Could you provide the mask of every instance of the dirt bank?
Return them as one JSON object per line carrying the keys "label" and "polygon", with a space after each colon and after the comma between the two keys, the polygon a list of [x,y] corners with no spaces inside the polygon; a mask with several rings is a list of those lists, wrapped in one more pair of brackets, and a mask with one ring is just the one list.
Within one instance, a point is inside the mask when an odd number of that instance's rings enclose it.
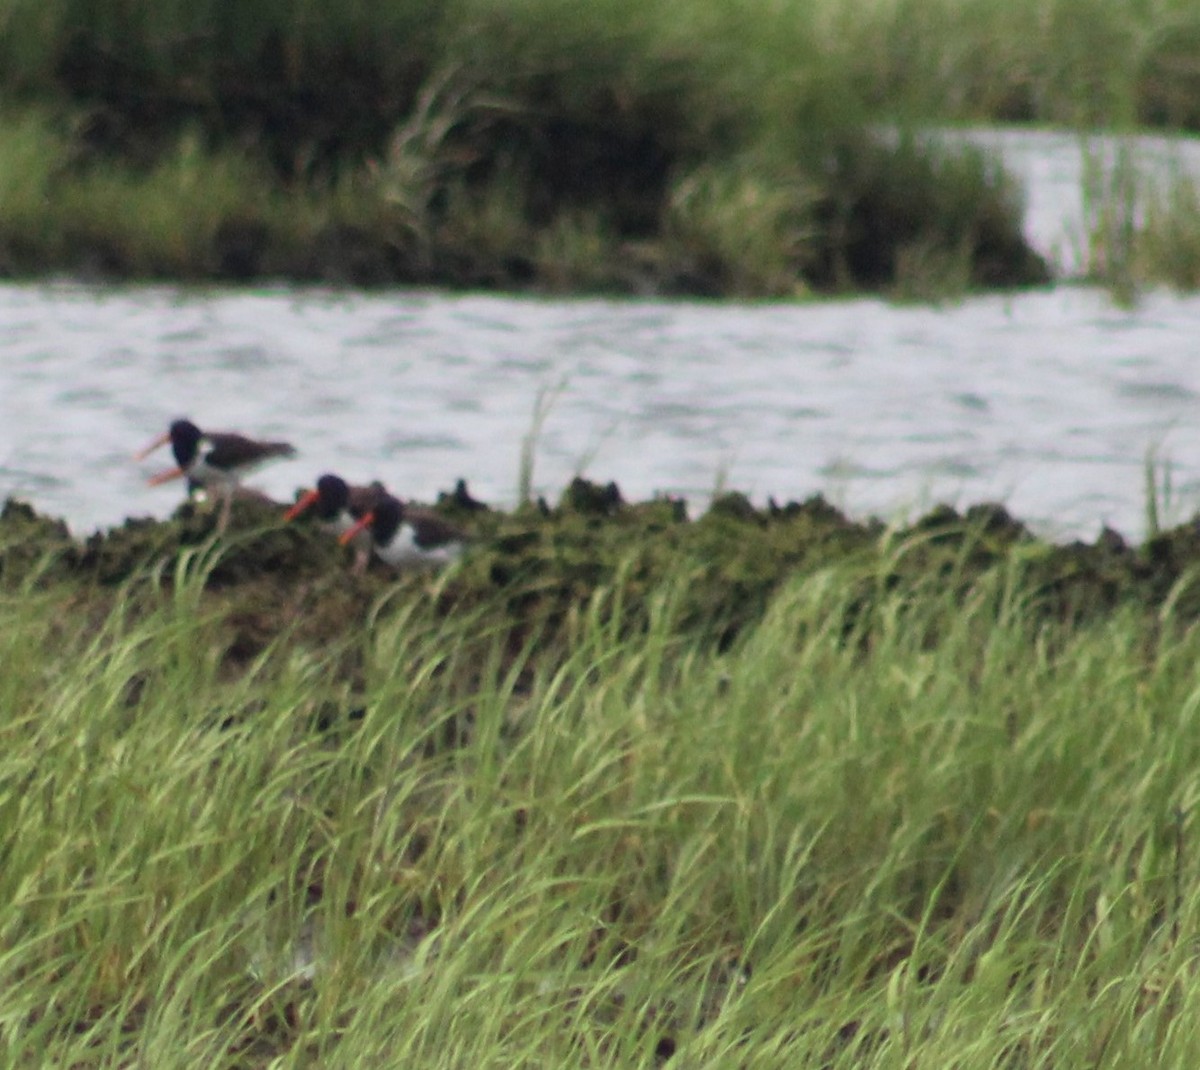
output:
{"label": "dirt bank", "polygon": [[902,530],[847,517],[820,497],[757,508],[740,494],[725,494],[694,520],[679,499],[625,502],[618,487],[575,480],[553,507],[543,502],[509,513],[482,507],[463,495],[445,494],[436,507],[471,532],[473,543],[464,561],[446,574],[400,574],[375,561],[364,576],[351,575],[349,552],[309,523],[284,524],[278,507],[239,501],[229,533],[216,540],[211,510],[185,504],[168,520],[137,519],[79,541],[61,521],[41,516],[26,504],[9,499],[0,515],[0,581],[5,589],[68,591],[75,604],[102,610],[119,598],[159,598],[191,574],[222,626],[227,658],[244,664],[288,628],[299,642],[327,643],[367,619],[385,596],[391,612],[413,598],[427,600],[441,614],[477,612],[519,638],[537,628],[549,644],[569,641],[572,618],[592,605],[618,617],[615,625],[631,633],[645,626],[656,598],[675,598],[677,628],[725,647],[763,615],[776,591],[830,566],[848,566],[838,574],[855,587],[855,617],[845,629],[870,629],[872,609],[882,592],[911,591],[911,604],[948,597],[1020,598],[1024,611],[1069,624],[1088,622],[1125,606],[1154,611],[1168,605],[1183,622],[1200,617],[1200,591],[1192,566],[1200,557],[1200,528],[1187,523],[1135,547],[1107,528],[1094,542],[1049,543],[1037,538],[1001,506],[982,503],[961,513],[941,506]]}

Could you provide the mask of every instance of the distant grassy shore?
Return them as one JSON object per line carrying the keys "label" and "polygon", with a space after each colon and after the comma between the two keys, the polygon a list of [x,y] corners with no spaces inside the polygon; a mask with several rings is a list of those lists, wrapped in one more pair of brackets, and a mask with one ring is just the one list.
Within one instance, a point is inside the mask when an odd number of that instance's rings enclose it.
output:
{"label": "distant grassy shore", "polygon": [[333,540],[245,504],[222,543],[211,540],[212,515],[186,509],[170,522],[138,521],[78,543],[57,523],[11,502],[0,517],[0,1035],[7,1066],[543,1068],[698,1066],[1054,1068],[1194,1065],[1200,1055],[1196,814],[1200,760],[1200,533],[1190,524],[1130,546],[1110,531],[1091,544],[1044,544],[996,505],[934,512],[904,528],[851,522],[819,499],[758,510],[731,494],[691,522],[674,502],[623,503],[615,489],[576,482],[554,508],[468,514],[443,502],[478,538],[462,568],[439,576],[350,575]]}
{"label": "distant grassy shore", "polygon": [[[280,278],[358,285],[418,284],[541,291],[763,297],[870,291],[917,299],[1047,281],[1047,266],[1022,238],[1020,193],[992,161],[903,135],[947,123],[1020,122],[1061,125],[1086,133],[1200,129],[1200,9],[1188,0],[1014,0],[793,0],[596,0],[361,0],[324,6],[279,0],[96,4],[86,0],[0,0],[0,276],[66,272],[94,278],[212,280]],[[1126,169],[1104,167],[1087,178],[1086,272],[1126,295],[1148,282],[1200,286],[1200,192],[1187,176],[1165,191],[1130,182]]]}
{"label": "distant grassy shore", "polygon": [[819,0],[807,7],[819,16],[825,40],[870,108],[950,121],[1028,122],[1092,129],[1158,128],[1200,131],[1200,10],[1188,0],[1019,0],[1001,5],[982,0],[871,0],[858,4]]}
{"label": "distant grassy shore", "polygon": [[1044,282],[1047,267],[1021,238],[1019,195],[998,168],[969,151],[942,149],[872,132],[889,111],[872,103],[826,8],[754,2],[602,2],[385,0],[322,6],[263,0],[129,5],[1,0],[0,13],[0,271],[11,276],[66,271],[104,278],[248,279],[267,276],[363,284],[412,283],[561,291],[766,296],[872,289],[910,296]]}

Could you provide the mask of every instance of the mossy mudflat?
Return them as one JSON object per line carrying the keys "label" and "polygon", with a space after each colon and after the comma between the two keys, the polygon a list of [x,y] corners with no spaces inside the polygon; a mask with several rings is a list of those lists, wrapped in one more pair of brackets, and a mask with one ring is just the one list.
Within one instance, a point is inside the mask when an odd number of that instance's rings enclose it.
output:
{"label": "mossy mudflat", "polygon": [[200,574],[206,608],[233,623],[226,642],[234,660],[250,660],[287,629],[297,642],[319,643],[341,636],[379,612],[381,600],[392,611],[416,599],[438,614],[478,613],[519,642],[537,631],[549,650],[569,642],[574,620],[602,603],[622,636],[645,627],[656,598],[675,599],[677,628],[723,647],[766,613],[774,594],[791,580],[836,566],[850,565],[858,617],[846,629],[868,626],[872,607],[881,595],[908,591],[912,600],[969,597],[1019,589],[1032,612],[1063,623],[1084,622],[1127,605],[1153,611],[1168,603],[1188,620],[1200,614],[1200,586],[1193,575],[1200,556],[1200,530],[1194,522],[1166,531],[1137,548],[1106,528],[1095,541],[1055,544],[1038,538],[1000,504],[981,504],[961,512],[942,505],[904,527],[848,517],[821,497],[758,508],[740,493],[724,493],[694,520],[678,498],[626,503],[616,485],[575,480],[554,507],[542,501],[504,513],[449,493],[435,506],[467,530],[472,543],[464,561],[443,573],[399,573],[374,560],[364,576],[351,575],[349,553],[313,524],[282,522],[278,506],[239,500],[229,532],[217,539],[212,511],[187,503],[168,520],[137,519],[80,540],[72,538],[63,522],[40,516],[27,504],[9,500],[0,516],[0,577],[8,588],[71,589],[82,600],[106,606],[121,592],[152,598],[170,590],[181,576]]}

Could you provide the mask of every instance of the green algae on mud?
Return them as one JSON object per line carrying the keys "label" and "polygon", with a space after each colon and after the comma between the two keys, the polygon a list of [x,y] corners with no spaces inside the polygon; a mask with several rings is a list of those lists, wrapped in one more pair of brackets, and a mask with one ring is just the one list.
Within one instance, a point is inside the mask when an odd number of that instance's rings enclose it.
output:
{"label": "green algae on mud", "polygon": [[669,599],[677,631],[724,648],[767,613],[773,597],[792,580],[826,570],[854,589],[845,632],[870,632],[874,606],[898,591],[911,606],[987,596],[1001,606],[1015,599],[1036,617],[1073,626],[1129,606],[1156,613],[1166,607],[1186,622],[1200,617],[1200,528],[1193,522],[1159,534],[1135,548],[1108,528],[1092,543],[1053,544],[1037,538],[999,504],[981,504],[960,512],[943,505],[905,527],[850,519],[820,497],[757,508],[743,494],[723,493],[700,517],[689,519],[684,501],[666,498],[627,504],[615,483],[600,485],[576,478],[554,508],[541,501],[509,513],[464,503],[462,495],[444,494],[437,507],[467,529],[473,543],[464,561],[443,574],[398,574],[376,562],[362,577],[349,573],[347,551],[313,525],[281,523],[278,506],[239,500],[226,537],[213,538],[213,513],[186,503],[169,520],[130,519],[123,525],[77,541],[62,522],[39,516],[29,505],[9,499],[0,515],[0,580],[6,588],[70,589],[81,599],[107,605],[121,592],[154,599],[189,574],[198,575],[210,611],[235,625],[226,632],[227,653],[237,663],[254,658],[284,632],[301,645],[329,642],[416,599],[438,617],[473,614],[515,646],[537,633],[545,650],[566,649],[582,613],[602,613],[622,637],[646,628],[658,602]]}

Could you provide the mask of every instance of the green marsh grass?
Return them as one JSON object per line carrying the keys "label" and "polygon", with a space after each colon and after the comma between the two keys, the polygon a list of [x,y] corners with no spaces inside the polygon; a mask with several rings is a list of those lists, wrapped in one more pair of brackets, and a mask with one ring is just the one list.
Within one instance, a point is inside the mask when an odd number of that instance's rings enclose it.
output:
{"label": "green marsh grass", "polygon": [[921,536],[894,540],[880,555],[797,570],[777,589],[762,618],[722,649],[686,621],[696,567],[684,561],[637,597],[619,577],[573,607],[556,638],[536,629],[521,639],[486,605],[447,611],[423,579],[386,588],[336,643],[312,646],[290,627],[235,672],[225,661],[221,602],[202,588],[223,552],[208,543],[89,606],[79,589],[33,580],[0,594],[0,845],[1,1041],[7,1066],[431,1067],[655,1066],[674,1051],[673,1065],[886,1067],[909,1065],[1076,1067],[1191,1064],[1200,1053],[1195,825],[1200,747],[1197,631],[1172,610],[1123,609],[1079,627],[1045,616],[1019,552],[962,587],[934,574],[895,585],[896,566],[930,546]]}
{"label": "green marsh grass", "polygon": [[[604,0],[584,8],[564,0],[374,0],[321,9],[284,0],[252,0],[233,12],[217,1],[117,7],[76,0],[0,0],[0,201],[0,267],[12,274],[66,269],[121,276],[236,278],[283,276],[333,281],[772,297],[848,288],[883,290],[904,300],[954,297],[973,287],[1044,282],[1045,268],[1021,244],[1017,207],[997,173],[981,181],[975,159],[880,150],[872,129],[927,129],[958,122],[1035,122],[1094,132],[1200,128],[1200,16],[1191,0],[1014,0],[933,0],[689,1],[685,18],[670,0]],[[1188,180],[1151,195],[1120,160],[1089,167],[1084,184],[1087,271],[1128,302],[1147,284],[1197,285],[1196,195]]]}
{"label": "green marsh grass", "polygon": [[41,220],[51,180],[64,163],[65,147],[49,130],[44,116],[31,110],[18,114],[0,113],[0,134],[6,150],[0,154],[0,203],[3,207],[5,226],[12,227],[35,224]]}
{"label": "green marsh grass", "polygon": [[609,85],[630,102],[653,93],[664,107],[681,94],[692,99],[680,134],[713,132],[734,118],[745,118],[782,137],[798,113],[838,125],[862,115],[928,120],[1026,120],[1086,127],[1135,123],[1195,128],[1199,121],[1196,64],[1200,51],[1200,15],[1188,0],[1018,0],[1001,6],[986,0],[817,0],[777,5],[759,0],[691,0],[686,18],[667,0],[602,0],[583,9],[564,0],[377,0],[320,8],[284,0],[253,0],[232,11],[218,0],[112,8],[74,0],[5,0],[0,7],[0,86],[11,96],[51,98],[65,91],[137,105],[150,120],[172,111],[219,112],[223,95],[248,106],[256,84],[288,90],[306,86],[335,95],[347,84],[383,92],[382,103],[403,113],[429,72],[456,65],[516,83],[530,75],[561,80],[565,98],[583,109],[595,105],[597,84]]}
{"label": "green marsh grass", "polygon": [[[1004,236],[988,235],[1010,206],[998,191],[939,161],[923,167],[881,148],[870,122],[879,118],[853,89],[839,52],[831,52],[808,5],[696,2],[683,19],[672,3],[605,0],[586,8],[557,0],[422,2],[389,0],[320,12],[277,0],[254,0],[235,15],[214,3],[119,10],[64,0],[53,5],[0,0],[0,100],[16,113],[32,106],[57,119],[38,152],[60,162],[49,181],[22,196],[39,211],[0,212],[0,239],[11,274],[64,269],[127,277],[249,278],[275,275],[367,283],[398,282],[589,291],[781,297],[840,287],[886,288],[899,270],[905,290],[1027,284],[1045,279],[1044,265],[1020,245],[1019,220],[1007,219]],[[21,173],[30,163],[20,140],[0,150],[0,173]],[[878,222],[894,197],[908,202],[900,235]],[[961,234],[964,203],[974,234]]]}
{"label": "green marsh grass", "polygon": [[234,219],[259,219],[268,215],[269,189],[254,162],[232,153],[207,153],[196,136],[184,136],[172,152],[146,173],[138,174],[107,166],[93,168],[65,186],[56,200],[63,240],[73,245],[92,246],[102,255],[113,256],[132,273],[141,277],[184,277],[211,272],[219,230]]}
{"label": "green marsh grass", "polygon": [[680,247],[679,261],[695,263],[698,276],[716,270],[724,275],[720,291],[734,297],[774,296],[802,293],[804,270],[817,258],[818,209],[823,197],[818,185],[793,168],[791,173],[773,173],[769,165],[743,163],[702,166],[680,178],[670,192],[668,225],[673,243]]}
{"label": "green marsh grass", "polygon": [[1183,292],[1191,292],[1200,287],[1200,191],[1195,177],[1179,168],[1161,184],[1155,196],[1144,200],[1138,235],[1138,246],[1144,274],[1152,281],[1163,283]]}
{"label": "green marsh grass", "polygon": [[1108,128],[1127,129],[1139,125],[1196,129],[1200,121],[1196,61],[1200,54],[1200,14],[1188,0],[1125,3],[1121,0],[1022,0],[1002,5],[983,0],[875,0],[861,5],[825,0],[814,5],[826,47],[836,53],[854,85],[869,105],[892,115],[955,121],[1029,121],[1083,129]]}
{"label": "green marsh grass", "polygon": [[534,474],[538,445],[544,431],[545,424],[558,400],[566,388],[567,380],[563,379],[552,385],[547,384],[539,388],[534,400],[529,430],[522,437],[518,459],[517,502],[523,506],[533,504]]}
{"label": "green marsh grass", "polygon": [[1118,141],[1110,155],[1105,144],[1095,145],[1082,138],[1083,176],[1082,181],[1084,273],[1087,278],[1104,283],[1119,302],[1132,304],[1144,280],[1139,270],[1138,250],[1140,231],[1139,223],[1150,191],[1145,176],[1139,173],[1136,161],[1136,148],[1130,141]]}
{"label": "green marsh grass", "polygon": [[1151,170],[1138,162],[1143,149],[1133,137],[1109,139],[1107,145],[1088,136],[1081,139],[1083,158],[1083,231],[1078,240],[1085,278],[1106,286],[1119,302],[1132,305],[1144,290],[1159,284],[1187,293],[1200,286],[1200,198],[1196,179],[1178,159]]}

